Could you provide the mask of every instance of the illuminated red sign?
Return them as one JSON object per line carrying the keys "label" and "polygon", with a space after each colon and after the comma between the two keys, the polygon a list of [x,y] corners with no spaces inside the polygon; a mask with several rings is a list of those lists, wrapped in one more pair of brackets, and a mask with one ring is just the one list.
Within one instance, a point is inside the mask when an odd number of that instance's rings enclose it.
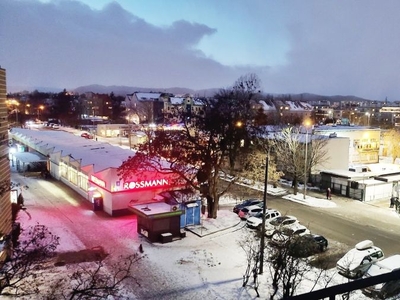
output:
{"label": "illuminated red sign", "polygon": [[101,187],[105,188],[106,186],[106,185],[105,181],[101,180],[98,178],[92,175],[91,176],[91,181]]}
{"label": "illuminated red sign", "polygon": [[154,180],[147,180],[139,181],[125,182],[123,186],[124,189],[136,189],[147,188],[156,187],[165,186],[169,185],[168,180],[164,179],[156,179]]}

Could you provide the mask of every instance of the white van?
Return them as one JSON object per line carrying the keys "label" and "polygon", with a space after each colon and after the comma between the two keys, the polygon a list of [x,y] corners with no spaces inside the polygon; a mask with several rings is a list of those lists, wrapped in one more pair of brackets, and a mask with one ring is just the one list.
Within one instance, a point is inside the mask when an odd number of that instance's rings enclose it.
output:
{"label": "white van", "polygon": [[345,254],[337,263],[337,269],[339,274],[348,278],[359,278],[368,270],[372,263],[384,259],[384,254],[382,250],[378,247],[374,246],[373,242],[369,240],[365,240],[355,245],[355,247]]}
{"label": "white van", "polygon": [[[375,285],[362,289],[362,293],[374,299],[378,298],[381,299],[386,299],[394,296],[400,293],[400,279],[395,280]],[[393,255],[375,263],[371,265],[369,269],[362,278],[366,278],[392,272],[400,269],[400,255]]]}

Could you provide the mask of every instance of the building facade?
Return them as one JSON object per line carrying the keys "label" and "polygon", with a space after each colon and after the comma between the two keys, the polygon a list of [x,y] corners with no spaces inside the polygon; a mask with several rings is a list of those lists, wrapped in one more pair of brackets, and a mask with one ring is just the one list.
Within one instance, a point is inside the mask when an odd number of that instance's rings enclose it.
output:
{"label": "building facade", "polygon": [[4,235],[7,235],[11,232],[12,226],[11,201],[9,187],[10,189],[10,169],[8,157],[8,124],[7,117],[6,94],[6,70],[0,67],[0,142],[0,210],[0,241]]}
{"label": "building facade", "polygon": [[334,136],[349,139],[348,158],[348,165],[379,163],[379,157],[381,129],[365,126],[320,126],[313,129],[313,134],[317,135]]}

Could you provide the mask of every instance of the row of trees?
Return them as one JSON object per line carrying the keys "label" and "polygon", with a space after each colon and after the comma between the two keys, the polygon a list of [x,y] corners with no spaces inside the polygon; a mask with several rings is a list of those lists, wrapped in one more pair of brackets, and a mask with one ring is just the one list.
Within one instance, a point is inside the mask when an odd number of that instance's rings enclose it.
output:
{"label": "row of trees", "polygon": [[[60,120],[63,124],[71,126],[81,125],[83,121],[81,117],[84,112],[89,109],[84,107],[85,103],[85,95],[83,94],[79,96],[68,93],[65,88],[64,90],[58,93],[44,93],[36,90],[31,93],[23,94],[8,94],[6,98],[18,100],[18,108],[10,107],[9,115],[10,123],[13,123],[15,119],[22,124],[26,121],[38,118],[39,117],[44,120]],[[121,104],[124,99],[122,96],[118,96],[111,92],[109,96],[108,95],[112,108],[110,120],[122,121],[124,108]],[[26,114],[25,112],[31,112]]]}
{"label": "row of trees", "polygon": [[[260,82],[257,76],[252,73],[239,78],[235,83],[232,88],[220,90],[212,99],[202,99],[206,113],[188,117],[185,111],[176,112],[178,118],[184,122],[184,128],[179,131],[154,131],[148,132],[148,137],[146,142],[140,145],[136,154],[125,161],[119,169],[119,176],[124,179],[129,178],[135,172],[142,170],[150,170],[165,174],[178,174],[178,180],[194,190],[199,190],[206,199],[209,210],[209,217],[216,218],[219,204],[220,197],[226,193],[234,183],[241,178],[247,178],[255,181],[264,182],[265,164],[265,156],[270,153],[269,168],[269,178],[275,181],[284,173],[292,177],[295,183],[303,178],[304,171],[308,175],[315,166],[326,158],[325,139],[314,140],[305,160],[305,142],[302,134],[298,128],[283,128],[280,132],[272,133],[264,126],[259,126],[254,122],[256,113],[252,108],[252,101],[259,92]],[[231,179],[227,184],[221,184],[220,178],[225,176]],[[297,184],[295,184],[295,193],[297,193]]]}

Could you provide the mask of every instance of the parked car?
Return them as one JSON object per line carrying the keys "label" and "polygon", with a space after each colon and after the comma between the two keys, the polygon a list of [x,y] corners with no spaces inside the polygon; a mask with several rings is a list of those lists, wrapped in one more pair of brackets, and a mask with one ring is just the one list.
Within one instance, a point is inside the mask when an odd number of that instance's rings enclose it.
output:
{"label": "parked car", "polygon": [[[362,289],[362,293],[374,299],[386,299],[398,295],[400,292],[400,279],[386,282],[367,287]],[[386,258],[380,261],[373,263],[368,270],[364,275],[363,278],[367,278],[391,272],[400,269],[400,255],[397,254]]]}
{"label": "parked car", "polygon": [[308,233],[309,234],[304,234],[297,236],[291,240],[289,251],[292,256],[301,257],[307,257],[313,255],[317,253],[326,251],[328,247],[328,240],[321,235]]}
{"label": "parked car", "polygon": [[345,277],[354,279],[359,278],[366,272],[373,263],[384,259],[384,253],[380,248],[375,246],[371,240],[365,240],[355,245],[355,247],[345,254],[337,263],[337,267],[338,273]]}
{"label": "parked car", "polygon": [[266,223],[265,230],[265,236],[270,237],[272,237],[275,232],[276,231],[280,231],[287,227],[288,227],[294,224],[294,223],[298,223],[298,221],[296,217],[292,216],[284,215],[286,216],[281,216],[274,219],[269,222]]}
{"label": "parked car", "polygon": [[[263,215],[262,211],[254,216],[247,218],[247,219],[246,223],[247,227],[254,229],[261,230]],[[278,211],[274,209],[267,209],[265,213],[265,218],[266,222],[268,222],[277,217],[281,216],[281,213]]]}
{"label": "parked car", "polygon": [[235,207],[234,205],[233,212],[237,214],[238,214],[241,209],[247,206],[255,205],[258,204],[263,203],[263,201],[259,199],[249,199],[245,200],[239,204],[238,203]]}
{"label": "parked car", "polygon": [[83,137],[87,139],[93,139],[93,135],[90,134],[86,132],[85,132],[81,134],[81,137]]}
{"label": "parked car", "polygon": [[258,205],[251,205],[253,206],[248,206],[243,208],[239,211],[238,216],[243,220],[256,215],[257,214],[263,211],[263,207],[262,207]]}
{"label": "parked car", "polygon": [[283,227],[282,230],[276,230],[271,239],[271,244],[279,246],[283,246],[285,245],[293,239],[295,239],[295,237],[307,234],[311,234],[308,228],[303,225],[299,223],[293,223],[293,224]]}

